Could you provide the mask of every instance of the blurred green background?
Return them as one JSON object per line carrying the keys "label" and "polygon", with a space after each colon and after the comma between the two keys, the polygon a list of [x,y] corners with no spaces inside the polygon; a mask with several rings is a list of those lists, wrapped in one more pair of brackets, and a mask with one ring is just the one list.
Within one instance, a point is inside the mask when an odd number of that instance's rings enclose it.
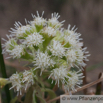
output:
{"label": "blurred green background", "polygon": [[[8,34],[9,34],[8,30],[12,27],[14,27],[14,23],[15,21],[19,21],[23,24],[25,24],[24,18],[26,18],[28,20],[32,20],[31,13],[35,14],[36,16],[36,11],[40,11],[39,12],[41,15],[42,11],[45,11],[44,17],[47,18],[49,18],[53,12],[58,12],[61,16],[60,21],[65,20],[67,21],[64,23],[64,27],[67,28],[68,24],[71,24],[71,26],[77,25],[75,26],[79,29],[77,31],[81,33],[82,35],[83,41],[85,46],[88,47],[88,51],[89,51],[91,55],[89,58],[90,61],[87,64],[87,68],[92,69],[91,71],[87,72],[87,81],[89,82],[93,81],[97,79],[100,72],[103,72],[103,0],[0,0],[0,36],[5,38],[7,33]],[[8,69],[11,67],[7,68]],[[97,69],[94,69],[95,68]]]}

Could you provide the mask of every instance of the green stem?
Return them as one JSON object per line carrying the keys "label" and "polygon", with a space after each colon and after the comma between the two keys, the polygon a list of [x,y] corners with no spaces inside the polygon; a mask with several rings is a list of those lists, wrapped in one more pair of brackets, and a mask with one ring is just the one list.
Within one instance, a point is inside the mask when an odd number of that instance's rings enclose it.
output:
{"label": "green stem", "polygon": [[[3,57],[2,52],[1,41],[1,37],[0,39],[0,65],[1,73],[3,78],[7,78],[6,70]],[[6,85],[4,88],[5,94],[6,92],[7,103],[10,103],[11,98],[9,89],[9,85]]]}

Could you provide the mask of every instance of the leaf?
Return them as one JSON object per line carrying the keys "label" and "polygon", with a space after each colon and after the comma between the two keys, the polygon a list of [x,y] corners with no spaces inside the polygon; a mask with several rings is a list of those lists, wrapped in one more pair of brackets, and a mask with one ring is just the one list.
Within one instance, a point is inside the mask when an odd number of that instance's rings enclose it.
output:
{"label": "leaf", "polygon": [[35,88],[37,94],[42,97],[44,92],[42,92],[41,87],[38,85],[36,85]]}
{"label": "leaf", "polygon": [[[51,100],[52,99],[56,97],[56,96],[55,92],[53,90],[46,88],[42,88],[42,91],[48,92],[48,94]],[[56,101],[55,101],[51,103],[56,103]]]}
{"label": "leaf", "polygon": [[[0,65],[1,73],[3,78],[7,78],[6,70],[3,57],[2,52],[1,41],[1,37],[0,39]],[[11,97],[9,89],[9,85],[6,85],[4,88],[6,94],[7,102],[8,103],[10,103]]]}
{"label": "leaf", "polygon": [[38,99],[41,103],[46,103],[46,102],[42,96],[41,94],[43,93],[41,93],[36,89],[35,91],[34,89],[33,96],[33,103],[37,103],[37,97]]}
{"label": "leaf", "polygon": [[43,87],[44,87],[44,84],[42,80],[41,81],[40,72],[42,72],[38,69],[37,71],[36,69],[36,78],[35,78],[38,83]]}
{"label": "leaf", "polygon": [[10,103],[15,103],[17,101],[17,97],[13,98],[15,99],[12,99]]}
{"label": "leaf", "polygon": [[33,102],[31,103],[36,103],[36,96],[35,95],[36,91],[34,89],[33,96]]}
{"label": "leaf", "polygon": [[30,87],[27,92],[25,98],[24,103],[32,103],[32,99],[33,91],[33,87]]}
{"label": "leaf", "polygon": [[39,96],[41,95],[36,94],[37,98],[39,99],[41,103],[46,103],[46,102],[43,97]]}

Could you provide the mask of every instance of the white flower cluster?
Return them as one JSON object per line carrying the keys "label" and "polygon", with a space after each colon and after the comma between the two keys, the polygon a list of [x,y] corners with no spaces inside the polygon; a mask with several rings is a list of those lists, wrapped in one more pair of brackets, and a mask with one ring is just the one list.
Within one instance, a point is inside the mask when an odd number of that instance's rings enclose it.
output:
{"label": "white flower cluster", "polygon": [[16,72],[16,74],[13,74],[9,79],[9,80],[12,84],[12,87],[10,89],[14,88],[15,92],[17,92],[17,95],[20,95],[18,94],[22,95],[23,90],[24,92],[32,85],[33,85],[35,80],[34,80],[36,76],[37,75],[34,75],[32,70],[29,71],[25,70],[24,72],[20,74]]}
{"label": "white flower cluster", "polygon": [[[82,39],[80,38],[81,34],[76,32],[75,26],[71,29],[69,24],[68,29],[66,29],[62,28],[63,22],[65,21],[59,22],[58,18],[59,20],[60,15],[57,14],[59,13],[53,13],[50,19],[44,19],[43,16],[44,12],[43,12],[41,17],[37,11],[37,16],[33,15],[32,16],[34,20],[27,22],[26,20],[26,25],[23,25],[19,22],[15,22],[15,25],[14,23],[15,29],[11,28],[11,32],[10,30],[11,35],[9,37],[7,34],[7,36],[9,40],[2,39],[6,42],[3,44],[3,53],[7,53],[11,56],[9,57],[20,59],[18,58],[25,59],[33,64],[34,71],[35,70],[41,70],[41,75],[42,77],[42,72],[49,71],[50,75],[48,77],[53,79],[58,86],[62,83],[63,84],[66,91],[75,90],[75,86],[79,86],[82,82],[81,78],[83,78],[83,74],[78,72],[72,71],[71,67],[72,68],[76,68],[81,71],[85,65],[85,61],[88,61],[87,57],[89,56],[88,51],[87,53],[86,48],[83,48],[83,44],[81,41]],[[35,75],[33,71],[26,71],[20,74],[19,73],[13,74],[10,78],[11,83],[12,81],[12,88],[13,88],[18,92],[22,90],[22,88],[25,88],[25,90],[32,85],[35,84],[34,79],[36,74],[35,72]]]}

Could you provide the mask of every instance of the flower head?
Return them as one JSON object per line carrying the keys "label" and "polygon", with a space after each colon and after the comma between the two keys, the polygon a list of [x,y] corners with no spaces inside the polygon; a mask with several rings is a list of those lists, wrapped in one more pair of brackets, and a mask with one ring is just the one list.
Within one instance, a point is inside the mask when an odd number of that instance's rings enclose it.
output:
{"label": "flower head", "polygon": [[78,37],[82,36],[81,35],[81,34],[76,32],[77,28],[75,30],[75,26],[71,29],[70,30],[71,25],[68,25],[68,29],[66,30],[64,30],[64,34],[62,35],[66,43],[69,43],[69,46],[72,47],[76,47],[81,48],[83,45],[83,43],[79,41],[83,39]]}
{"label": "flower head", "polygon": [[86,55],[85,53],[89,53],[85,51],[87,49],[85,48],[81,49],[83,48],[77,48],[79,47],[76,48],[68,49],[66,53],[67,61],[70,66],[71,64],[71,67],[77,66],[75,67],[79,68],[79,66],[82,70],[84,68],[81,68],[86,66],[86,63],[85,65],[84,61],[88,61],[87,57],[91,55],[89,54]]}
{"label": "flower head", "polygon": [[28,35],[28,38],[27,36],[23,43],[27,45],[28,46],[37,46],[44,41],[42,35],[41,35],[38,33],[34,33],[30,35]]}
{"label": "flower head", "polygon": [[54,62],[51,58],[50,60],[50,55],[49,57],[47,53],[43,53],[38,50],[38,53],[37,51],[36,56],[33,62],[35,64],[33,65],[37,67],[35,68],[40,68],[42,70],[46,69],[51,66],[54,66],[55,63]]}
{"label": "flower head", "polygon": [[86,48],[78,49],[77,50],[77,61],[78,65],[82,65],[80,66],[85,67],[87,65],[83,62],[86,61],[90,61],[86,58],[91,55],[87,53],[89,53],[89,52],[85,50],[88,48],[84,47]]}
{"label": "flower head", "polygon": [[40,18],[38,11],[37,12],[37,17],[34,15],[31,16],[34,18],[34,21],[31,21],[30,24],[33,25],[39,25],[37,26],[45,25],[46,21],[43,17],[44,12],[42,12],[42,16]]}
{"label": "flower head", "polygon": [[24,26],[19,22],[15,22],[14,26],[15,24],[15,29],[11,28],[12,31],[10,31],[12,34],[18,38],[22,38],[26,36],[27,36],[31,29],[31,26],[29,25]]}
{"label": "flower head", "polygon": [[45,27],[41,32],[48,35],[50,38],[50,36],[53,37],[56,35],[56,30],[54,28],[50,27]]}
{"label": "flower head", "polygon": [[11,50],[7,50],[7,51],[9,54],[10,55],[14,58],[19,58],[24,55],[25,55],[24,47],[21,45],[17,45],[13,47],[15,48]]}
{"label": "flower head", "polygon": [[28,88],[32,85],[34,84],[34,79],[35,75],[34,75],[32,70],[28,71],[26,69],[23,73],[23,77],[22,82],[26,85],[24,87],[26,91],[27,89]]}
{"label": "flower head", "polygon": [[69,64],[70,65],[73,67],[76,60],[77,60],[76,51],[72,49],[70,49],[67,51],[66,58],[67,56],[67,61]]}
{"label": "flower head", "polygon": [[50,75],[49,78],[51,77],[52,79],[56,81],[56,83],[54,84],[58,84],[58,87],[59,85],[60,80],[63,84],[65,80],[65,77],[69,78],[67,76],[68,71],[67,73],[67,68],[65,66],[61,66],[58,68],[56,68],[52,70]]}
{"label": "flower head", "polygon": [[69,46],[76,47],[78,42],[77,41],[76,39],[71,36],[64,35],[66,36],[64,36],[65,42],[67,42],[71,45]]}
{"label": "flower head", "polygon": [[57,56],[61,58],[63,56],[65,56],[65,47],[64,49],[63,45],[60,45],[62,44],[58,41],[53,40],[53,44],[50,44],[52,45],[48,48],[52,53],[52,55]]}
{"label": "flower head", "polygon": [[[76,32],[77,28],[75,28],[75,26],[74,26],[71,28],[71,25],[70,24],[68,25],[68,29],[66,30],[66,32],[68,35],[71,35],[72,37],[75,38],[77,41],[81,35],[81,34]],[[80,40],[83,40],[80,38]],[[71,28],[71,29],[70,28]]]}
{"label": "flower head", "polygon": [[59,13],[55,13],[53,14],[52,12],[51,19],[48,20],[48,25],[52,27],[59,28],[63,25],[62,23],[66,21],[59,22],[58,20],[60,16],[60,15],[57,14]]}
{"label": "flower head", "polygon": [[18,94],[16,95],[19,95],[19,92],[21,96],[22,92],[23,84],[22,86],[21,76],[17,73],[15,74],[13,74],[9,79],[9,80],[12,84],[12,87],[10,89],[14,88],[14,89]]}
{"label": "flower head", "polygon": [[8,41],[3,38],[1,39],[5,41],[4,45],[3,43],[2,46],[4,48],[2,53],[8,52],[6,51],[9,50],[13,49],[16,43],[16,40],[14,38],[13,39],[11,35],[7,35],[7,37],[9,40]]}
{"label": "flower head", "polygon": [[80,87],[79,85],[82,84],[83,80],[81,79],[84,78],[83,73],[78,73],[81,71],[76,72],[72,71],[74,72],[70,71],[69,71],[68,75],[69,73],[70,77],[64,85],[65,92],[66,91],[70,92],[69,91],[71,90],[76,91],[75,86]]}

